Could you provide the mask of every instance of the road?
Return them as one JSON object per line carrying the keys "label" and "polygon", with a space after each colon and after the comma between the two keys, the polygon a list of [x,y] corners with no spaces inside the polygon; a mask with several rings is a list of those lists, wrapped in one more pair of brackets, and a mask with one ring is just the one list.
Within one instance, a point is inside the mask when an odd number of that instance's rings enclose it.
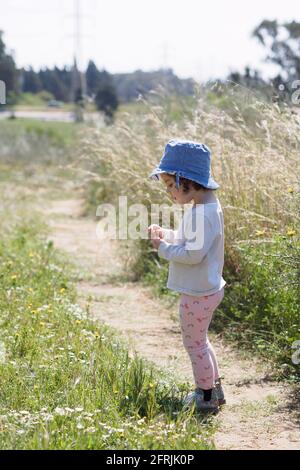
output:
{"label": "road", "polygon": [[[54,111],[15,111],[15,117],[20,118],[35,119],[45,121],[68,122],[75,122],[75,117],[73,112],[67,111],[56,110]],[[87,113],[84,113],[85,120],[96,122],[102,122],[102,119],[99,113],[95,112],[91,112]],[[2,111],[0,114],[0,119],[6,119],[10,117],[11,113],[10,111]]]}

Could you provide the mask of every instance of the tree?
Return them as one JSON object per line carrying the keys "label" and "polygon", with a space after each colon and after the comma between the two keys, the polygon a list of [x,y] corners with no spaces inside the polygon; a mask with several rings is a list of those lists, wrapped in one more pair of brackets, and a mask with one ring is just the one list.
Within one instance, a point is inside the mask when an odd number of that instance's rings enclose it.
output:
{"label": "tree", "polygon": [[0,31],[0,79],[4,81],[6,86],[6,92],[12,92],[19,93],[18,72],[14,60],[12,56],[6,52],[6,47],[2,38],[4,32]]}
{"label": "tree", "polygon": [[289,23],[284,23],[280,24],[276,21],[264,20],[253,32],[252,34],[263,46],[267,48],[268,52],[266,57],[266,61],[274,63],[280,67],[282,74],[287,83],[300,78],[300,23],[293,21]]}
{"label": "tree", "polygon": [[55,68],[57,76],[58,76],[59,80],[63,83],[64,87],[64,100],[62,101],[70,101],[70,94],[68,90],[71,90],[72,82],[72,73],[71,68],[69,68],[65,66],[63,69]]}
{"label": "tree", "polygon": [[89,96],[91,96],[95,95],[101,83],[102,76],[94,62],[91,59],[88,64],[88,66],[86,70],[86,76],[87,92]]}
{"label": "tree", "polygon": [[52,93],[55,99],[66,102],[69,101],[69,94],[70,86],[68,86],[68,81],[66,84],[62,78],[62,76],[66,76],[65,75],[65,71],[63,75],[62,75],[62,71],[55,66],[53,70],[46,68],[44,70],[40,70],[38,73],[39,78],[42,85],[42,89]]}
{"label": "tree", "polygon": [[95,102],[98,110],[104,112],[105,118],[107,124],[112,123],[115,111],[118,107],[119,103],[116,91],[113,85],[108,83],[104,83],[99,87],[95,98]]}
{"label": "tree", "polygon": [[34,71],[32,67],[30,67],[29,70],[22,69],[22,91],[24,92],[37,93],[41,91],[42,89],[42,84],[39,78],[39,75]]}

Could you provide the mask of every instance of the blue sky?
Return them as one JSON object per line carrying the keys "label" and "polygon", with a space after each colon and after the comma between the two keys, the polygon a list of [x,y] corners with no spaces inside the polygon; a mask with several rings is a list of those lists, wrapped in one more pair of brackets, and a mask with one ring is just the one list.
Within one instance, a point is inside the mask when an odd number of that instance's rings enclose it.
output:
{"label": "blue sky", "polygon": [[[247,65],[260,69],[266,77],[277,69],[263,64],[264,50],[255,39],[250,39],[251,31],[265,18],[283,21],[295,20],[300,21],[299,0],[252,0],[248,2],[231,0],[81,0],[81,43],[77,48],[78,58],[81,68],[85,66],[89,58],[93,59],[99,68],[106,68],[110,73],[129,72],[137,69],[152,70],[165,66],[170,67],[181,77],[193,77],[200,80],[226,76],[231,70],[242,70]],[[0,27],[4,32],[4,39],[9,49],[14,50],[14,56],[18,66],[32,65],[36,69],[42,66],[47,66],[71,64],[75,48],[74,32],[75,28],[74,12],[76,0],[0,0]]]}

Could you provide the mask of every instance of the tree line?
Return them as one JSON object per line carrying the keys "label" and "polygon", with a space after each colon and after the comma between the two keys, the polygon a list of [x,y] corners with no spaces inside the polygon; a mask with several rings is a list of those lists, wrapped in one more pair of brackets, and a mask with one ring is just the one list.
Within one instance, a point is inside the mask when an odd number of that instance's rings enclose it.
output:
{"label": "tree line", "polygon": [[[259,71],[246,67],[244,72],[233,72],[228,76],[227,80],[258,90],[271,99],[284,93],[290,93],[293,81],[300,79],[300,23],[293,21],[279,24],[276,20],[264,20],[253,30],[252,35],[266,50],[265,61],[278,65],[278,74],[269,80],[264,80]],[[155,88],[160,84],[172,92],[183,95],[193,95],[195,88],[195,83],[193,79],[179,79],[174,73],[172,69],[161,69],[157,71],[149,72],[138,70],[132,73],[111,74],[104,69],[99,70],[94,62],[90,60],[84,73],[85,89],[87,96],[108,110],[117,106],[119,102],[128,102],[137,98],[140,94],[144,95]],[[20,94],[26,92],[34,94],[45,92],[55,99],[66,103],[81,100],[83,91],[75,62],[72,67],[63,67],[43,68],[37,71],[30,67],[18,69],[11,54],[7,50],[3,38],[3,32],[0,31],[0,79],[4,81],[6,85],[8,103],[15,103]],[[74,76],[76,83],[74,97]]]}
{"label": "tree line", "polygon": [[84,90],[88,97],[105,107],[109,101],[114,107],[120,102],[131,102],[141,94],[145,95],[159,84],[163,84],[168,90],[178,94],[193,95],[195,83],[193,79],[179,79],[170,68],[151,72],[146,72],[139,70],[132,73],[117,74],[113,75],[104,69],[99,70],[94,62],[90,60],[83,75],[85,86],[83,91],[82,82],[75,61],[73,66],[65,66],[61,68],[56,66],[52,68],[46,67],[36,71],[31,66],[24,68],[17,69],[13,57],[8,53],[3,40],[3,32],[0,31],[0,79],[5,80],[8,97],[8,103],[16,100],[21,93],[44,94],[43,96],[67,103],[81,100]]}

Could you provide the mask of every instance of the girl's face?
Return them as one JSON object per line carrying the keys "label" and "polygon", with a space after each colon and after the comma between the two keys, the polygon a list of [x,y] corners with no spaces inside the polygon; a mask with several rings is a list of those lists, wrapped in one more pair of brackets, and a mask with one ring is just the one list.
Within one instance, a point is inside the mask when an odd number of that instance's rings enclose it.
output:
{"label": "girl's face", "polygon": [[160,176],[161,180],[162,179],[166,186],[167,191],[170,196],[170,197],[174,203],[181,204],[186,204],[190,202],[193,198],[193,192],[191,189],[188,193],[184,193],[183,190],[182,186],[179,186],[179,189],[176,188],[176,184],[175,179],[168,175],[164,173],[160,174]]}

